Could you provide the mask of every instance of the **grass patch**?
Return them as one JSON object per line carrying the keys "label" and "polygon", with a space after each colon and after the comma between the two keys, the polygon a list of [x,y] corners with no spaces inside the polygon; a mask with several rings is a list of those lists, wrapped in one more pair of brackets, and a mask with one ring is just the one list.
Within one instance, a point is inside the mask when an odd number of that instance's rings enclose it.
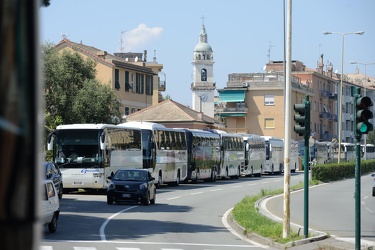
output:
{"label": "grass patch", "polygon": [[[234,206],[232,213],[234,220],[243,227],[245,228],[245,233],[255,233],[261,236],[269,238],[276,242],[283,244],[305,238],[304,235],[298,236],[297,232],[294,232],[291,228],[290,233],[290,237],[286,238],[283,238],[283,224],[275,221],[259,213],[258,209],[255,205],[256,202],[263,197],[277,195],[283,193],[283,189],[273,190],[266,190],[262,189],[258,195],[252,196],[247,196],[239,203]],[[291,188],[291,192],[304,187],[303,182],[300,183],[292,187]],[[309,184],[310,186],[319,184],[319,181],[311,181]]]}

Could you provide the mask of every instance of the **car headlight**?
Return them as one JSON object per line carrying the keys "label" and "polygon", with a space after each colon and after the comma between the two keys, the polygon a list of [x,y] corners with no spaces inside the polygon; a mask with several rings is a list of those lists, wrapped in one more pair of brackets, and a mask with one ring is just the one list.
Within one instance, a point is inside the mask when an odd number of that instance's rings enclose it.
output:
{"label": "car headlight", "polygon": [[140,183],[140,187],[139,185],[140,189],[147,189],[147,183],[142,183],[141,185]]}
{"label": "car headlight", "polygon": [[108,187],[108,189],[115,189],[115,184],[111,182]]}

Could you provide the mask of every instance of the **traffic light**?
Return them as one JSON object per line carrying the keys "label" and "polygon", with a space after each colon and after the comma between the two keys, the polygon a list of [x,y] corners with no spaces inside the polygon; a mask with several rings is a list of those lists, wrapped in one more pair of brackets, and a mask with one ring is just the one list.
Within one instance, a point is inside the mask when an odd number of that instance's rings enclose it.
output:
{"label": "traffic light", "polygon": [[294,125],[294,130],[298,135],[303,136],[310,136],[310,102],[306,100],[304,104],[294,104],[294,110],[296,113],[294,116],[294,120],[296,123],[296,125]]}
{"label": "traffic light", "polygon": [[369,109],[369,107],[373,106],[373,102],[372,101],[369,97],[365,96],[364,97],[358,96],[356,99],[356,128],[357,132],[359,135],[366,134],[373,130],[373,126],[368,120],[372,118],[373,118],[373,114]]}

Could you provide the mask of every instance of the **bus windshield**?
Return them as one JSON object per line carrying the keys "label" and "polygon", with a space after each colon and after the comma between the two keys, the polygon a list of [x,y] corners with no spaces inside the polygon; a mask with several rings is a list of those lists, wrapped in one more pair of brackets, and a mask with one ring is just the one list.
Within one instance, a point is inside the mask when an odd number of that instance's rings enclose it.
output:
{"label": "bus windshield", "polygon": [[85,165],[84,167],[98,167],[98,165],[101,161],[100,153],[99,140],[100,131],[96,130],[70,129],[64,130],[58,130],[56,134],[57,154],[56,152],[55,162],[59,164],[61,168],[66,167],[72,168],[76,167],[79,168]]}

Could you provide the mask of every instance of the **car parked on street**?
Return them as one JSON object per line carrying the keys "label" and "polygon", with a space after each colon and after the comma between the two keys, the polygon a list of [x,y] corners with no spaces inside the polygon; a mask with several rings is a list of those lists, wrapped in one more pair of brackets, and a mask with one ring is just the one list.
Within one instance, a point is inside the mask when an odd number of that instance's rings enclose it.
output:
{"label": "car parked on street", "polygon": [[62,174],[58,166],[54,162],[48,161],[43,163],[43,169],[46,179],[52,180],[57,190],[59,199],[61,199],[63,195],[63,181]]}
{"label": "car parked on street", "polygon": [[42,195],[41,210],[42,208],[41,215],[41,220],[43,225],[47,225],[48,227],[49,232],[52,233],[56,232],[57,228],[57,224],[59,217],[60,210],[59,209],[59,202],[58,193],[52,180],[43,180],[42,183]]}
{"label": "car parked on street", "polygon": [[156,186],[154,182],[155,178],[152,177],[150,172],[146,169],[120,169],[112,176],[108,177],[111,181],[107,190],[107,204],[111,205],[114,202],[118,203],[121,202],[135,202],[140,203],[144,205],[154,204],[156,199]]}

